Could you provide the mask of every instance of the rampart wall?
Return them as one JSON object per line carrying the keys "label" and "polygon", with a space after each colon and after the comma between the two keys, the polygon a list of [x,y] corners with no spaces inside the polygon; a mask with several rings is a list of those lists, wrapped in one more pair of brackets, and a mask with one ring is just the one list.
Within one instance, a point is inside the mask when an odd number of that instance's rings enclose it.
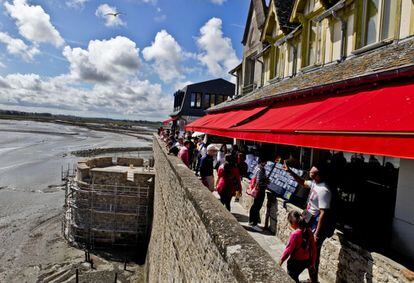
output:
{"label": "rampart wall", "polygon": [[191,170],[187,168],[177,157],[167,155],[164,144],[155,136],[153,146],[157,176],[155,182],[154,207],[154,215],[150,242],[147,256],[146,269],[146,279],[150,282],[292,282],[286,273],[278,267],[276,262],[256,242],[237,221],[201,183]]}

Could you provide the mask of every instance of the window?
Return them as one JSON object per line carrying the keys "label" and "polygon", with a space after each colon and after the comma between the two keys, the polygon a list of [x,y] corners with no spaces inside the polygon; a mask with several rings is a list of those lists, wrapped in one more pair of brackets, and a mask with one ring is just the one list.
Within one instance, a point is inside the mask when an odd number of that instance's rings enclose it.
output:
{"label": "window", "polygon": [[244,85],[247,86],[248,86],[254,83],[254,78],[255,62],[256,61],[251,58],[247,58],[246,60],[245,75],[245,80]]}
{"label": "window", "polygon": [[397,1],[393,0],[364,0],[363,11],[363,20],[362,45],[361,47],[385,40],[393,37],[394,33],[396,18],[396,9]]}
{"label": "window", "polygon": [[217,98],[217,104],[219,104],[223,102],[224,100],[224,96],[222,95],[218,95],[216,96]]}
{"label": "window", "polygon": [[210,94],[205,94],[204,97],[202,105],[203,103],[203,109],[206,109],[210,107]]}
{"label": "window", "polygon": [[212,94],[210,96],[210,107],[213,107],[215,105],[215,101],[216,95]]}
{"label": "window", "polygon": [[318,40],[320,40],[320,36],[319,35],[320,31],[318,23],[316,23],[311,20],[309,23],[308,45],[308,50],[307,65],[310,66],[314,65],[318,63]]}
{"label": "window", "polygon": [[281,47],[277,48],[276,57],[275,76],[275,77],[279,78],[283,78],[284,77],[285,61],[285,49],[283,46],[279,46]]}
{"label": "window", "polygon": [[202,93],[191,93],[190,107],[193,108],[201,108],[202,100]]}

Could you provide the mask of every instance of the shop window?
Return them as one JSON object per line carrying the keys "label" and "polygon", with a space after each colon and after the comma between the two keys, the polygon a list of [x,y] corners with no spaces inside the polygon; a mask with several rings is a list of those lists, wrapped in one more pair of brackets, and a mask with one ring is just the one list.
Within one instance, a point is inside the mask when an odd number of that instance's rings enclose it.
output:
{"label": "shop window", "polygon": [[191,93],[190,106],[192,108],[201,108],[202,104],[202,93]]}
{"label": "shop window", "polygon": [[362,46],[365,46],[391,38],[394,36],[394,32],[396,19],[396,9],[397,1],[393,0],[364,0],[363,11],[363,19]]}

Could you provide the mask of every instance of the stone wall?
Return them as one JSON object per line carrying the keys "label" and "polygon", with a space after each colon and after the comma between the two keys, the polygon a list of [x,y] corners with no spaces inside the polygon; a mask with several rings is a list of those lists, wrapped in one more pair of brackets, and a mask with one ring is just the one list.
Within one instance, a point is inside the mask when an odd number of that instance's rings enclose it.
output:
{"label": "stone wall", "polygon": [[154,144],[155,166],[157,174],[155,186],[154,205],[154,215],[151,236],[146,265],[146,274],[148,282],[292,282],[286,273],[278,267],[276,262],[262,249],[237,221],[201,183],[195,176],[177,157],[168,155],[162,142],[154,137]]}
{"label": "stone wall", "polygon": [[[403,266],[388,258],[376,253],[370,252],[346,240],[340,231],[335,231],[334,236],[325,241],[322,249],[320,267],[319,271],[322,278],[328,282],[345,282],[349,283],[372,282],[414,282],[414,274]],[[283,199],[267,196],[261,212],[263,222],[266,215],[266,208],[269,207],[269,229],[281,240],[287,243],[289,236],[292,231],[287,220],[288,211],[295,210],[302,211],[301,209],[289,203],[284,204]],[[245,193],[248,183],[243,181],[243,195],[240,202],[247,210],[251,206],[253,199]]]}
{"label": "stone wall", "polygon": [[132,165],[138,167],[140,167],[144,165],[144,160],[141,158],[134,158],[122,157],[118,157],[117,160],[117,165],[122,166],[128,166]]}

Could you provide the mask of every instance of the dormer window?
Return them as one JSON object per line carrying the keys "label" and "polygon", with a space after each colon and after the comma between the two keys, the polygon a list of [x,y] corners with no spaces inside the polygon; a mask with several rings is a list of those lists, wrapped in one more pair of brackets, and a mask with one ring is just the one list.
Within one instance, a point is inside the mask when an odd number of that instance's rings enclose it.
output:
{"label": "dormer window", "polygon": [[252,85],[254,82],[255,61],[252,57],[251,57],[247,58],[246,57],[245,65],[246,63],[245,70],[245,78],[244,85],[247,86]]}
{"label": "dormer window", "polygon": [[308,45],[307,62],[306,66],[311,66],[315,65],[319,63],[319,42],[321,38],[320,33],[320,31],[319,22],[315,22],[311,20],[309,21],[308,38]]}
{"label": "dormer window", "polygon": [[393,0],[363,0],[363,25],[362,36],[361,40],[362,46],[361,47],[376,43],[393,37],[394,33],[396,18],[396,9],[397,1]]}

